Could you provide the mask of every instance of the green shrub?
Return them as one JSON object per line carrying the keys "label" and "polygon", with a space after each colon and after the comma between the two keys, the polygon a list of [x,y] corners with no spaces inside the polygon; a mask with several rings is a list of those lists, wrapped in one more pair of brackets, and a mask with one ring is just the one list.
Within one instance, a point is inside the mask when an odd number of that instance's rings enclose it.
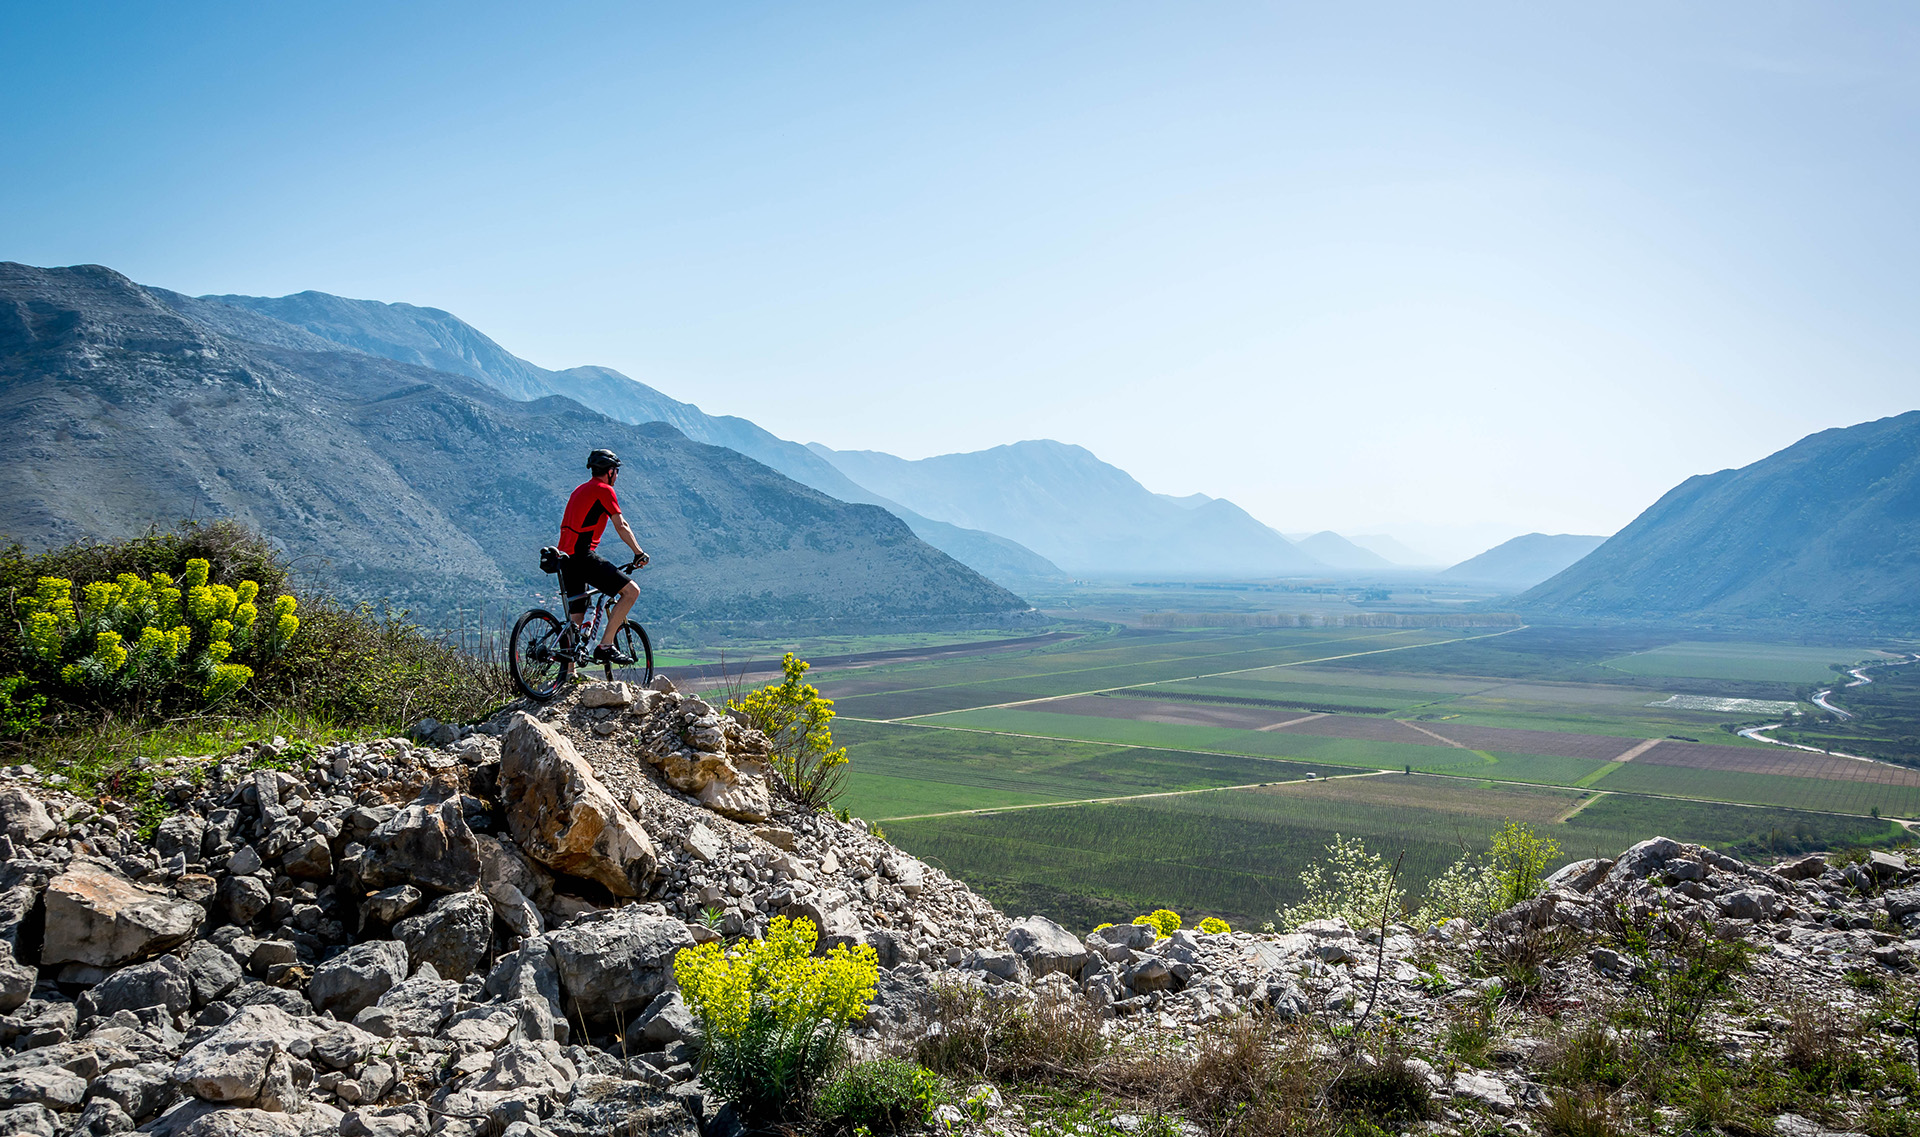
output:
{"label": "green shrub", "polygon": [[1484,924],[1490,917],[1540,893],[1546,867],[1559,852],[1558,842],[1535,833],[1530,826],[1509,820],[1491,839],[1491,849],[1485,857],[1469,852],[1453,863],[1431,882],[1415,921],[1429,927],[1454,918],[1463,918],[1475,924]]}
{"label": "green shrub", "polygon": [[719,1100],[731,1102],[748,1119],[773,1119],[808,1101],[822,1078],[843,1058],[845,1025],[862,1016],[874,995],[879,965],[872,946],[837,946],[823,956],[812,955],[819,936],[811,920],[774,919],[764,939],[741,941],[729,949],[714,941],[678,952],[673,974],[700,1028],[702,1079]]}
{"label": "green shrub", "polygon": [[12,618],[0,618],[0,733],[33,760],[59,768],[89,736],[125,743],[124,733],[227,734],[226,724],[263,722],[261,733],[374,729],[394,734],[425,715],[456,722],[477,717],[511,697],[502,667],[467,655],[392,612],[344,605],[321,593],[299,592],[282,556],[263,535],[232,522],[159,530],[121,542],[74,544],[35,555],[16,545],[0,550],[0,593]]}
{"label": "green shrub", "polygon": [[783,657],[783,681],[728,700],[728,708],[744,712],[754,727],[765,733],[772,743],[774,766],[803,802],[816,806],[828,806],[844,788],[847,760],[846,747],[834,748],[829,725],[834,717],[833,700],[821,696],[816,688],[802,680],[810,665],[790,652]]}
{"label": "green shrub", "polygon": [[815,1118],[831,1132],[844,1133],[864,1129],[875,1133],[922,1127],[930,1122],[933,1110],[945,1099],[945,1088],[938,1074],[915,1063],[889,1058],[852,1064],[831,1081],[815,1100]]}
{"label": "green shrub", "polygon": [[1368,852],[1361,838],[1346,839],[1338,833],[1326,847],[1327,863],[1313,865],[1299,875],[1304,894],[1302,903],[1281,912],[1281,925],[1288,931],[1314,919],[1343,918],[1356,929],[1374,924],[1404,908],[1404,892],[1397,883],[1395,868],[1376,854]]}

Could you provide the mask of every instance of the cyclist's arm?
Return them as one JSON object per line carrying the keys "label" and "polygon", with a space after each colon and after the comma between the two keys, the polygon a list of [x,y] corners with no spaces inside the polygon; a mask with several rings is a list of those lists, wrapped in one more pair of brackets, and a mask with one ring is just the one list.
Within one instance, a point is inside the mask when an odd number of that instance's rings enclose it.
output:
{"label": "cyclist's arm", "polygon": [[633,532],[625,520],[624,515],[615,513],[611,519],[611,523],[620,538],[634,551],[636,558],[644,556],[644,552]]}

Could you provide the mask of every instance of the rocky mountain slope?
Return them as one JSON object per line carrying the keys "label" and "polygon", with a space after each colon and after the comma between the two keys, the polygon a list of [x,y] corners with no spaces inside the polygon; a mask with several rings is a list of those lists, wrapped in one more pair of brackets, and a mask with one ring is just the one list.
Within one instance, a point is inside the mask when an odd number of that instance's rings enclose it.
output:
{"label": "rocky mountain slope", "polygon": [[1596,536],[1532,533],[1516,537],[1446,569],[1439,575],[1466,582],[1488,584],[1516,590],[1527,589],[1565,570],[1603,544],[1607,538]]}
{"label": "rocky mountain slope", "polygon": [[[339,746],[296,761],[264,745],[194,771],[161,771],[154,788],[174,810],[145,841],[127,803],[74,801],[34,769],[9,768],[0,798],[0,1122],[5,1133],[296,1134],[575,1137],[604,1133],[733,1134],[738,1128],[697,1076],[697,1027],[671,981],[673,953],[707,938],[763,932],[778,914],[811,919],[829,942],[873,945],[882,968],[873,1009],[854,1031],[857,1053],[921,1052],[968,1026],[956,1008],[998,1006],[1098,1043],[1117,1088],[1129,1069],[1165,1081],[1254,1022],[1300,1040],[1298,1070],[1326,1073],[1325,1103],[1382,1060],[1351,1048],[1392,1020],[1391,1091],[1425,1112],[1412,1129],[1438,1134],[1563,1131],[1566,1055],[1592,1008],[1643,1006],[1694,928],[1714,927],[1710,943],[1744,945],[1726,986],[1681,994],[1688,1022],[1729,1065],[1758,1068],[1795,1046],[1788,1017],[1816,1004],[1824,1021],[1874,1021],[1875,992],[1914,968],[1920,873],[1886,853],[1838,870],[1817,855],[1768,869],[1662,838],[1554,872],[1540,895],[1476,928],[1459,919],[1433,929],[1314,920],[1287,934],[1174,932],[1134,923],[1081,936],[1037,916],[1012,922],[962,885],[851,824],[795,804],[766,766],[767,739],[659,680],[654,691],[594,683],[545,708],[516,707],[475,730],[425,723],[428,745],[395,738]],[[987,1087],[944,1115],[950,1132],[1025,1133],[1046,1099],[1024,1104]],[[1884,1106],[1843,1088],[1819,1107],[1842,1122]],[[1180,1132],[1235,1131],[1189,1098]],[[1626,1017],[1597,1043],[1620,1048],[1659,1021]],[[1822,1127],[1794,1115],[1773,1124],[1808,1137]],[[1637,956],[1621,927],[1656,929]],[[1050,1055],[1056,1079],[1073,1057]]]}
{"label": "rocky mountain slope", "polygon": [[1040,439],[974,452],[910,461],[877,451],[837,451],[815,444],[810,448],[855,482],[925,516],[1009,537],[1070,572],[1089,575],[1150,574],[1197,576],[1273,576],[1324,571],[1324,567],[1286,539],[1225,499],[1175,499],[1148,491],[1124,471],[1103,462],[1084,448]]}
{"label": "rocky mountain slope", "polygon": [[1579,563],[1525,593],[1516,603],[1525,610],[1574,616],[1731,622],[1758,619],[1908,634],[1920,629],[1920,426],[1920,410],[1851,427],[1820,432],[1747,467],[1688,478]]}
{"label": "rocky mountain slope", "polygon": [[588,366],[552,371],[522,360],[452,314],[436,308],[346,298],[310,291],[278,298],[226,295],[193,298],[167,296],[170,303],[206,322],[238,321],[233,312],[258,314],[285,327],[274,329],[261,320],[243,321],[246,338],[307,348],[312,337],[380,357],[472,378],[512,398],[526,401],[558,395],[625,423],[666,422],[693,440],[737,450],[809,487],[842,501],[879,505],[905,520],[916,536],[1002,584],[1061,578],[1058,567],[1007,538],[926,518],[855,483],[806,447],[780,438],[742,417],[710,415],[609,368]]}
{"label": "rocky mountain slope", "polygon": [[281,541],[300,566],[350,595],[392,599],[432,617],[458,606],[520,606],[553,589],[533,554],[557,538],[557,517],[592,445],[623,453],[622,502],[655,561],[642,578],[644,619],[659,624],[810,620],[844,627],[1001,618],[1026,609],[1018,598],[925,544],[885,510],[828,498],[731,449],[694,443],[669,425],[616,423],[556,395],[523,403],[458,375],[354,351],[245,310],[148,290],[105,268],[44,269],[0,264],[0,423],[15,443],[0,454],[0,531],[37,545],[130,534],[188,517],[236,517]]}

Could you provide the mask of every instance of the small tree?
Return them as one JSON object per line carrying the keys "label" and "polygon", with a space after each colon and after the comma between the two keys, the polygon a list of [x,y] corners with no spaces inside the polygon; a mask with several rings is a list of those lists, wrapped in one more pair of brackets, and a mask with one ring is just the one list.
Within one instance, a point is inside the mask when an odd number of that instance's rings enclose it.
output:
{"label": "small tree", "polygon": [[1300,904],[1281,912],[1281,925],[1290,930],[1312,920],[1340,917],[1358,929],[1381,921],[1383,913],[1398,912],[1404,903],[1404,891],[1397,885],[1394,867],[1375,854],[1368,852],[1361,838],[1346,839],[1337,833],[1326,848],[1327,864],[1316,864],[1299,874],[1305,895]]}
{"label": "small tree", "polygon": [[773,764],[803,802],[819,807],[829,804],[843,791],[848,760],[845,747],[834,748],[830,730],[833,700],[824,697],[803,678],[811,665],[789,652],[783,658],[783,681],[728,701],[729,708],[745,713],[752,725],[771,739]]}

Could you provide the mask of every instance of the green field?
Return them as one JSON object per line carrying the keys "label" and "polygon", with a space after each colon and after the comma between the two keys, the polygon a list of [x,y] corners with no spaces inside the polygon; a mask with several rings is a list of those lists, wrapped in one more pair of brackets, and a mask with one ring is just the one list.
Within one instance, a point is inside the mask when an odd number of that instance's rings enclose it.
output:
{"label": "green field", "polygon": [[[1406,852],[1406,872],[1416,886],[1513,817],[1559,839],[1567,856],[1610,855],[1653,834],[1700,841],[1756,857],[1896,839],[1891,817],[1920,816],[1920,788],[1612,760],[1639,739],[1675,737],[1719,744],[1729,758],[1770,749],[1722,730],[1722,714],[1646,706],[1675,692],[1787,700],[1849,651],[1663,640],[1651,633],[1559,628],[1493,634],[1484,630],[1283,629],[1195,632],[1121,630],[997,652],[821,671],[814,676],[841,715],[834,729],[853,757],[845,807],[884,824],[892,841],[967,880],[1017,916],[1039,911],[1077,927],[1161,906],[1257,923],[1296,898],[1297,878],[1336,832],[1361,836],[1384,853]],[[1340,737],[1344,732],[1407,738],[1417,728],[1453,732],[1466,746]],[[1301,713],[1333,716],[1333,721],[1276,732],[1251,728]],[[1481,726],[1534,731],[1500,750],[1495,736],[1470,733]],[[1907,684],[1888,682],[1873,693],[1906,707]],[[1042,701],[1073,695],[1102,695],[1059,705]],[[1563,746],[1572,757],[1526,752]]]}
{"label": "green field", "polygon": [[920,814],[1023,805],[1041,802],[1188,790],[1304,777],[1313,767],[1242,757],[1144,748],[1064,743],[970,732],[845,721],[836,729],[836,740],[849,746],[850,784],[842,804],[860,816],[882,821]]}
{"label": "green field", "polygon": [[1300,898],[1299,871],[1320,858],[1333,835],[1356,836],[1390,859],[1404,854],[1402,876],[1416,894],[1466,847],[1485,849],[1489,836],[1509,818],[1526,822],[1562,843],[1564,859],[1611,854],[1654,834],[1732,846],[1777,834],[1781,851],[1889,838],[1891,823],[1806,813],[1606,796],[1562,824],[1554,820],[1580,801],[1576,791],[1515,788],[1399,774],[1138,801],[897,822],[887,827],[894,842],[974,885],[1008,912],[1044,912],[1070,927],[1084,928],[1165,906],[1188,916],[1219,915],[1236,924],[1260,923]]}
{"label": "green field", "polygon": [[1853,664],[1873,654],[1866,648],[1824,648],[1748,643],[1704,643],[1691,641],[1672,644],[1605,661],[1607,667],[1627,674],[1648,677],[1676,677],[1798,684],[1823,682],[1833,678],[1832,664]]}

